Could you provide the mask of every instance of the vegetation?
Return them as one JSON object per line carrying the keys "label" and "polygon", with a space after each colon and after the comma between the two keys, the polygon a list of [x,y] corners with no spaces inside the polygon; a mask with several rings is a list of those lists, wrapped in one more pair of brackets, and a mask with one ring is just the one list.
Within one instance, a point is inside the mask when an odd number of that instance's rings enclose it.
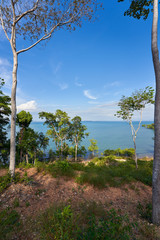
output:
{"label": "vegetation", "polygon": [[2,86],[3,87],[5,83],[3,79],[0,78],[0,139],[0,164],[5,164],[8,158],[9,149],[9,145],[7,139],[7,132],[6,128],[9,123],[9,117],[11,112],[10,109],[10,97],[4,94],[2,90]]}
{"label": "vegetation", "polygon": [[154,123],[150,124],[143,124],[142,127],[146,127],[145,128],[154,130]]}
{"label": "vegetation", "polygon": [[95,139],[91,139],[89,140],[90,142],[90,146],[88,148],[89,151],[92,152],[92,156],[94,157],[96,152],[97,153],[98,153],[98,149],[99,149],[97,145],[97,141]]}
{"label": "vegetation", "polygon": [[[136,139],[138,131],[139,131],[142,120],[142,115],[143,111],[147,104],[153,104],[154,102],[153,98],[154,96],[154,89],[153,91],[152,87],[146,87],[145,90],[140,89],[140,90],[133,92],[131,96],[129,97],[122,96],[122,97],[119,102],[118,105],[120,108],[120,110],[115,114],[118,118],[122,118],[122,120],[126,120],[129,124],[131,128],[132,134],[132,138],[134,143],[135,157],[136,168],[138,168],[137,160],[136,147]],[[140,113],[140,119],[139,124],[137,129],[134,128],[133,123],[133,116],[135,111],[141,112]]]}
{"label": "vegetation", "polygon": [[104,151],[104,156],[107,156],[114,155],[118,157],[126,157],[133,158],[135,154],[135,150],[133,148],[127,149],[123,149],[123,150],[119,148],[118,149],[112,150],[108,149]]}
{"label": "vegetation", "polygon": [[13,238],[16,233],[20,228],[21,223],[20,222],[20,216],[16,211],[9,208],[2,210],[0,210],[0,235],[1,239],[6,240],[8,240],[13,239]]}
{"label": "vegetation", "polygon": [[[53,177],[64,176],[74,178],[77,183],[82,184],[90,184],[98,188],[104,188],[108,186],[116,187],[136,181],[139,181],[147,185],[152,186],[152,161],[150,162],[143,161],[139,161],[139,169],[136,171],[133,160],[127,160],[127,162],[121,162],[114,159],[117,158],[112,155],[107,157],[95,158],[86,165],[82,163],[70,163],[66,161],[58,161],[52,164],[47,164],[39,162],[36,163],[37,170],[40,172],[50,173]],[[81,173],[77,173],[78,170]]]}
{"label": "vegetation", "polygon": [[128,217],[118,213],[113,209],[105,211],[103,207],[93,202],[89,203],[86,203],[81,206],[81,211],[77,213],[77,210],[71,207],[71,205],[55,207],[55,206],[51,207],[43,214],[41,216],[39,220],[40,232],[41,237],[46,240],[53,239],[62,239],[71,240],[75,239],[79,240],[88,239],[92,240],[97,239],[111,239],[119,240],[123,239],[128,240],[133,236],[133,231],[137,224],[130,222]]}

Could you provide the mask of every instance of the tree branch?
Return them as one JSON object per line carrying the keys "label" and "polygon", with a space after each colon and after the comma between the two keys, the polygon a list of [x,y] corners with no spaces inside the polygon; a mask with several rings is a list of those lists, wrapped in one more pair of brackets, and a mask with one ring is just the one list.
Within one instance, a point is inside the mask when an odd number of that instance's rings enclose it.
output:
{"label": "tree branch", "polygon": [[6,37],[10,43],[10,40],[8,36],[7,32],[5,28],[3,19],[2,14],[2,10],[0,8],[1,17],[1,21],[3,30],[6,36]]}
{"label": "tree branch", "polygon": [[23,13],[15,20],[15,24],[20,21],[23,17],[30,13],[35,11],[36,10],[38,6],[39,0],[37,0],[36,4],[35,5],[32,9],[28,10]]}

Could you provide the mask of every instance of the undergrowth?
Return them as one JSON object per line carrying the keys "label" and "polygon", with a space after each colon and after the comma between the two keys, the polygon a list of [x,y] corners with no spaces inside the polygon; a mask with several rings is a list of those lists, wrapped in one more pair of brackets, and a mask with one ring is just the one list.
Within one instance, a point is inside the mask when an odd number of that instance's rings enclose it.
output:
{"label": "undergrowth", "polygon": [[116,161],[114,156],[107,157],[95,158],[86,165],[82,163],[70,163],[66,161],[58,161],[54,163],[50,164],[46,164],[41,162],[36,162],[37,171],[51,174],[54,177],[62,176],[66,176],[71,178],[75,178],[75,181],[80,184],[85,184],[87,183],[99,188],[103,188],[109,186],[116,187],[136,181],[139,181],[147,185],[152,186],[152,165],[153,165],[152,161],[148,162],[144,161],[138,161],[139,166],[136,170],[135,163],[133,160],[127,160],[126,162],[122,162]]}
{"label": "undergrowth", "polygon": [[7,209],[0,211],[0,239],[7,240],[16,239],[18,238],[14,238],[14,233],[15,235],[20,226],[20,217],[18,213],[14,210],[7,208],[9,209]]}

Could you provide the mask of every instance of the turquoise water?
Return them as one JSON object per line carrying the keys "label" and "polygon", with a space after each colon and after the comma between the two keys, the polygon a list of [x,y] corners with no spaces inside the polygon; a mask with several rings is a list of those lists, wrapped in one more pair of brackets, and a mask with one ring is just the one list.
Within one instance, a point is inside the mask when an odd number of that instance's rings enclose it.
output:
{"label": "turquoise water", "polygon": [[[131,130],[129,124],[126,122],[117,122],[97,121],[84,121],[83,124],[87,126],[87,132],[90,132],[89,137],[83,140],[82,144],[80,145],[85,145],[86,149],[89,145],[89,139],[93,138],[97,140],[98,141],[99,153],[104,152],[105,149],[111,149],[122,148],[120,149],[129,148],[133,148],[133,143],[131,134]],[[154,134],[153,130],[144,128],[142,126],[138,132],[136,141],[137,145],[137,154],[140,156],[153,156],[153,146],[154,142],[153,140]],[[40,122],[34,122],[29,126],[32,128],[36,131],[46,133],[48,127],[42,124],[44,123]],[[55,145],[50,139],[50,143],[49,148],[51,148],[55,151]],[[136,129],[138,126],[138,122],[134,122],[134,125]],[[151,122],[144,122],[141,124],[149,124],[153,122]]]}

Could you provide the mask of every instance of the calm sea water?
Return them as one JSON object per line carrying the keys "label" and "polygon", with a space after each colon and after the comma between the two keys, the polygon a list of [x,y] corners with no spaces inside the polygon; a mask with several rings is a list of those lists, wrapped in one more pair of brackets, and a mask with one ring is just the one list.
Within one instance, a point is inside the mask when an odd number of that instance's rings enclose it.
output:
{"label": "calm sea water", "polygon": [[[129,124],[126,122],[118,122],[98,121],[84,121],[83,123],[87,128],[87,132],[89,132],[89,136],[85,139],[83,141],[81,145],[84,145],[87,149],[89,145],[90,144],[89,139],[93,138],[97,140],[98,141],[99,153],[104,152],[105,149],[113,149],[122,148],[120,149],[129,148],[133,148],[133,143],[131,134],[131,130]],[[137,143],[137,154],[140,156],[153,156],[153,146],[154,142],[153,140],[154,134],[153,130],[144,128],[145,127],[141,127],[139,131],[138,131],[136,143]],[[41,122],[32,122],[30,126],[32,128],[36,131],[46,133],[48,127]],[[55,151],[55,146],[53,142],[50,140],[49,148],[51,148]],[[136,128],[138,127],[138,122],[134,122],[135,129]],[[150,124],[153,122],[142,122],[142,124]]]}

